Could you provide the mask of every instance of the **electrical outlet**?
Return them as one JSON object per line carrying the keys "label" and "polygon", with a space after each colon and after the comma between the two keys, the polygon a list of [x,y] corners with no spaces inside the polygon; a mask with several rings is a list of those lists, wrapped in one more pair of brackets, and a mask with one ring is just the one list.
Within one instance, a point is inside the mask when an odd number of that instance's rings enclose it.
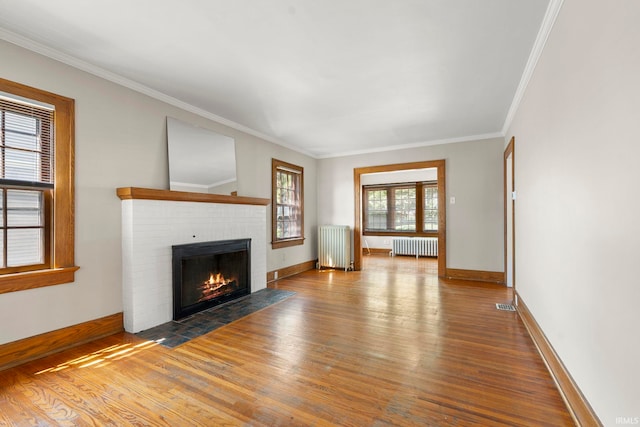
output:
{"label": "electrical outlet", "polygon": [[383,244],[387,245],[391,243],[390,242],[389,240],[383,240]]}
{"label": "electrical outlet", "polygon": [[278,271],[275,271],[274,274],[274,279],[277,280],[278,278]]}

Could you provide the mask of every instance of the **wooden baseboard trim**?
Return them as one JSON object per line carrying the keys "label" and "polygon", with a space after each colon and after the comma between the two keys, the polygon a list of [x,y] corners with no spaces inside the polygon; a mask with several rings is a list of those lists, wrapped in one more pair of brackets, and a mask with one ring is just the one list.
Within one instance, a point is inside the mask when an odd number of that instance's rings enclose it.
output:
{"label": "wooden baseboard trim", "polygon": [[516,292],[518,304],[517,305],[517,311],[538,350],[550,373],[577,426],[602,426],[602,424],[555,351],[530,311],[520,296]]}
{"label": "wooden baseboard trim", "polygon": [[389,255],[391,251],[391,249],[385,248],[372,248],[368,249],[364,247],[362,251],[363,255],[370,255],[368,254],[377,255]]}
{"label": "wooden baseboard trim", "polygon": [[447,268],[446,271],[445,277],[450,279],[465,280],[496,283],[500,284],[504,284],[504,272],[499,272],[485,271],[475,270],[453,269]]}
{"label": "wooden baseboard trim", "polygon": [[[267,282],[271,282],[310,270],[315,269],[316,264],[318,260],[312,260],[306,262],[300,263],[295,265],[272,271],[267,273]],[[278,273],[276,278],[276,272]]]}
{"label": "wooden baseboard trim", "polygon": [[31,337],[0,345],[0,371],[9,368],[80,345],[81,344],[124,331],[123,318],[123,313],[117,313],[112,315]]}

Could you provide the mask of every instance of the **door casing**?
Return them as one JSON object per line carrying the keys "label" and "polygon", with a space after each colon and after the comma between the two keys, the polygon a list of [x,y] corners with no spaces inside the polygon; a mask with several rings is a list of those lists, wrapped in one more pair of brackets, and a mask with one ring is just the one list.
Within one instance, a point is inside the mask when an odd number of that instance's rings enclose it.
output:
{"label": "door casing", "polygon": [[504,152],[504,265],[505,269],[504,276],[504,283],[509,287],[513,287],[514,303],[517,303],[515,289],[516,284],[515,275],[515,201],[514,197],[515,191],[515,138],[512,137]]}
{"label": "door casing", "polygon": [[417,169],[437,168],[438,196],[438,277],[445,277],[446,273],[446,182],[445,159],[437,160],[405,163],[354,168],[354,209],[355,213],[354,226],[354,270],[362,270],[362,197],[361,175],[371,173],[387,172]]}

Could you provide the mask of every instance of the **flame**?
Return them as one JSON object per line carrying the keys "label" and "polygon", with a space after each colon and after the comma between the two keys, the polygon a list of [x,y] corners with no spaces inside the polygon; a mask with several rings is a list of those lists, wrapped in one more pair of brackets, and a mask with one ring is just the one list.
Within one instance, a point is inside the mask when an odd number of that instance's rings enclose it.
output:
{"label": "flame", "polygon": [[210,273],[209,279],[203,282],[199,289],[202,293],[198,301],[204,301],[213,298],[217,295],[219,295],[218,291],[226,285],[232,284],[237,279],[227,279],[220,273]]}
{"label": "flame", "polygon": [[208,280],[204,282],[204,284],[209,285],[214,285],[225,284],[228,282],[221,273],[217,273],[214,277],[214,273],[210,273],[210,276]]}

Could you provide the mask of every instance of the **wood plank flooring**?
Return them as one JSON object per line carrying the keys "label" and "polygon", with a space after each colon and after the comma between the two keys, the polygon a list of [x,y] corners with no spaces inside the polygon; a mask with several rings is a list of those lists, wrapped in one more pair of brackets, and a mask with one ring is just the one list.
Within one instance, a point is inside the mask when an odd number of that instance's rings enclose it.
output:
{"label": "wood plank flooring", "polygon": [[239,425],[292,426],[382,426],[386,425],[451,426],[553,426],[574,425],[539,355],[516,313],[495,310],[495,303],[510,303],[509,290],[499,285],[437,279],[436,261],[406,257],[364,256],[363,272],[325,272],[311,271],[276,282],[271,287],[294,291],[296,295],[171,350],[124,332],[43,359],[0,372],[0,425],[23,426],[50,425],[73,426],[231,426]]}

